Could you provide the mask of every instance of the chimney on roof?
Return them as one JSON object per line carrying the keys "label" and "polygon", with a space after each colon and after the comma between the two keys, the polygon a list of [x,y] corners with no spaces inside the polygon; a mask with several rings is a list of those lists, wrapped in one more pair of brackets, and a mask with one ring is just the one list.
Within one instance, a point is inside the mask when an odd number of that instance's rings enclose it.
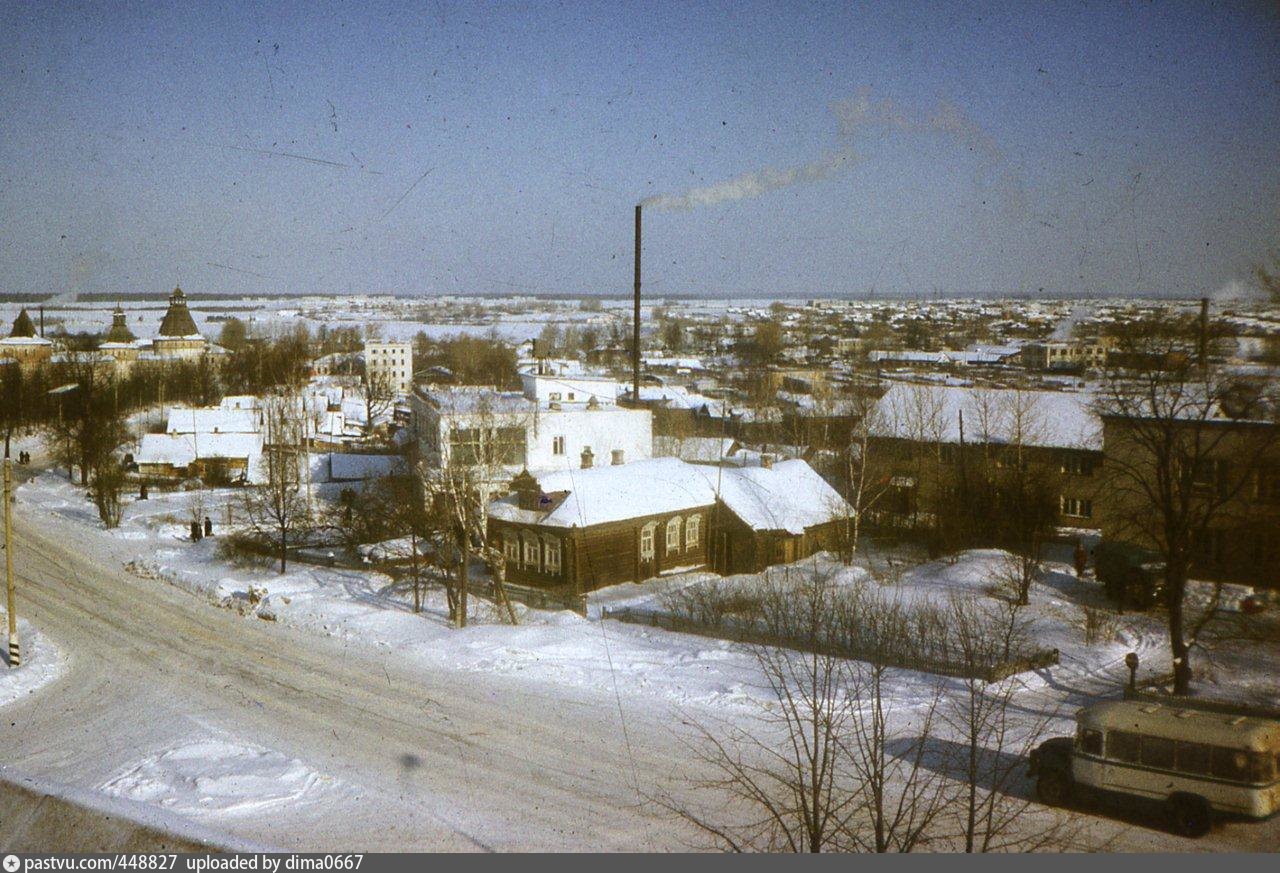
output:
{"label": "chimney on roof", "polygon": [[586,446],[581,453],[581,469],[592,469],[594,456],[590,446]]}
{"label": "chimney on roof", "polygon": [[614,449],[611,453],[611,461],[612,465],[622,465],[624,462],[624,450],[620,449]]}
{"label": "chimney on roof", "polygon": [[640,358],[641,276],[642,206],[638,203],[635,207],[634,228],[634,300],[633,323],[633,405],[638,409],[640,405]]}
{"label": "chimney on roof", "polygon": [[774,462],[774,456],[769,453],[762,453],[760,457],[760,463],[762,468],[767,469],[772,469]]}
{"label": "chimney on roof", "polygon": [[542,492],[539,482],[525,469],[512,480],[512,490],[517,494],[517,504],[519,508],[529,510],[538,510]]}

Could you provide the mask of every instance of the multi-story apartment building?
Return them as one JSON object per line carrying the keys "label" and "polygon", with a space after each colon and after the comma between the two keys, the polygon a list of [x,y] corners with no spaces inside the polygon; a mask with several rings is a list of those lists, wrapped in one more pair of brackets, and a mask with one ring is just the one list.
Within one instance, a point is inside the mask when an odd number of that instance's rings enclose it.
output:
{"label": "multi-story apartment building", "polygon": [[869,436],[865,462],[869,471],[863,500],[871,521],[896,528],[934,527],[944,512],[982,513],[990,507],[957,505],[957,487],[962,477],[976,473],[982,465],[1001,471],[1022,464],[1028,478],[1050,492],[1057,508],[1056,525],[1067,528],[1097,528],[1098,481],[1102,460],[1102,427],[1085,394],[1050,391],[983,389],[899,383],[894,385],[880,398],[867,424]]}
{"label": "multi-story apartment building", "polygon": [[[1119,415],[1104,415],[1103,501],[1099,510],[1104,541],[1132,543],[1165,554],[1170,527],[1183,528],[1173,534],[1190,546],[1190,578],[1280,589],[1280,444],[1280,426],[1273,420],[1218,417],[1156,422]],[[1157,452],[1173,458],[1167,462],[1157,461]],[[1168,509],[1157,505],[1168,500]]]}
{"label": "multi-story apartment building", "polygon": [[585,376],[564,377],[532,373],[522,375],[523,392],[503,391],[485,387],[416,388],[411,403],[422,463],[429,469],[439,469],[453,463],[486,467],[495,480],[507,481],[520,470],[553,471],[622,463],[652,458],[652,414],[649,410],[624,408],[616,403],[620,385],[614,380]]}
{"label": "multi-story apartment building", "polygon": [[364,345],[364,356],[366,375],[371,384],[385,384],[397,395],[409,395],[413,386],[413,367],[412,344],[408,342],[391,342],[367,341]]}

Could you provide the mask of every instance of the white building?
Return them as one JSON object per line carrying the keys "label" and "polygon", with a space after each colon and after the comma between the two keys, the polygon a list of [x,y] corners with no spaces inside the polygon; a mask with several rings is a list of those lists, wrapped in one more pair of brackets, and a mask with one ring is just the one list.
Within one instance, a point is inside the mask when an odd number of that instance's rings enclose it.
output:
{"label": "white building", "polygon": [[384,342],[366,341],[364,348],[364,356],[366,375],[372,385],[384,378],[396,395],[408,395],[412,389],[413,379],[412,344],[408,342]]}
{"label": "white building", "polygon": [[418,388],[413,395],[412,406],[422,462],[429,468],[439,468],[463,457],[477,457],[490,450],[497,459],[501,477],[508,477],[523,469],[549,471],[623,463],[652,458],[652,413],[648,410],[619,407],[616,401],[620,388],[615,380],[584,376],[565,377],[524,373],[522,393],[475,387]]}

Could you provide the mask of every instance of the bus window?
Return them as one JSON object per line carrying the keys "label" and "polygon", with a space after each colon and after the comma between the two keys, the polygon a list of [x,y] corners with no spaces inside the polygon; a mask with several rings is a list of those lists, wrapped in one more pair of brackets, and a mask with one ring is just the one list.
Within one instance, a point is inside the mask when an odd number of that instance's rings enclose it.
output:
{"label": "bus window", "polygon": [[1081,727],[1079,733],[1079,747],[1082,752],[1087,754],[1098,755],[1102,754],[1103,741],[1102,732],[1097,730]]}
{"label": "bus window", "polygon": [[1178,742],[1176,751],[1177,761],[1176,767],[1179,771],[1194,775],[1210,775],[1211,767],[1212,747],[1200,743]]}
{"label": "bus window", "polygon": [[1174,741],[1170,739],[1144,735],[1141,739],[1140,759],[1142,764],[1163,769],[1172,769],[1174,765]]}
{"label": "bus window", "polygon": [[1253,752],[1249,755],[1252,763],[1252,782],[1270,782],[1275,780],[1277,773],[1276,769],[1278,756],[1273,756],[1268,753]]}
{"label": "bus window", "polygon": [[1139,758],[1139,748],[1140,744],[1139,735],[1122,731],[1107,731],[1107,750],[1106,757],[1125,762],[1137,762]]}
{"label": "bus window", "polygon": [[1212,751],[1212,776],[1237,781],[1246,781],[1249,777],[1249,754],[1245,751],[1216,747]]}

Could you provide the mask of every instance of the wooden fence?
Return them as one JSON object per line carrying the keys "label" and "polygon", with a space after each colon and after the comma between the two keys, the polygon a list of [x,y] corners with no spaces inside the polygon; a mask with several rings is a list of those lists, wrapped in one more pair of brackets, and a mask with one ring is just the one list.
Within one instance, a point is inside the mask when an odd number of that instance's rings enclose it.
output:
{"label": "wooden fence", "polygon": [[915,670],[949,677],[978,678],[986,682],[999,681],[1021,672],[1047,667],[1059,663],[1059,651],[1055,649],[1041,649],[1025,657],[984,666],[975,664],[972,669],[956,662],[913,657],[883,657],[883,653],[859,651],[832,644],[798,640],[771,633],[758,627],[732,623],[716,628],[688,619],[658,611],[605,607],[602,617],[677,632],[750,645],[761,645],[829,655],[854,660],[877,662],[877,654],[881,655],[879,662],[885,666]]}

